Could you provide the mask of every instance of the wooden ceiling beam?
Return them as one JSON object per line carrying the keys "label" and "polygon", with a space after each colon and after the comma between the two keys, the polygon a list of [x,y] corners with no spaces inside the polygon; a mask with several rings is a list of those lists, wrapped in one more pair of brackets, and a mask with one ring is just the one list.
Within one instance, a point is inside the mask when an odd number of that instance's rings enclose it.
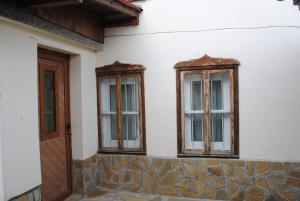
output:
{"label": "wooden ceiling beam", "polygon": [[64,1],[48,2],[40,3],[27,6],[27,8],[48,8],[59,7],[72,5],[81,4],[83,3],[83,0],[66,0]]}
{"label": "wooden ceiling beam", "polygon": [[101,6],[105,6],[110,8],[117,12],[128,15],[129,16],[134,18],[138,18],[139,16],[139,12],[135,10],[128,7],[129,6],[124,5],[117,1],[113,0],[85,0],[85,2],[88,2],[100,5]]}

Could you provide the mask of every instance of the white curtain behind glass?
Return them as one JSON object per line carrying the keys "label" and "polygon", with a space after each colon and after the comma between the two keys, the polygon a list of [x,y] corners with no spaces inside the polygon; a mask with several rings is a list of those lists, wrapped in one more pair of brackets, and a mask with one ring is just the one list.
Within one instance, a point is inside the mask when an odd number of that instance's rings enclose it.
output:
{"label": "white curtain behind glass", "polygon": [[210,121],[211,139],[212,150],[230,150],[231,128],[230,123],[231,125],[230,106],[230,78],[228,73],[211,73],[210,76],[210,109],[211,117]]}
{"label": "white curtain behind glass", "polygon": [[114,78],[109,78],[105,79],[101,79],[100,81],[101,107],[102,123],[103,141],[103,146],[106,147],[114,148],[118,147],[118,131],[117,110],[117,106],[116,85],[116,79]]}
{"label": "white curtain behind glass", "polygon": [[204,86],[203,78],[202,74],[195,74],[191,75],[184,75],[184,96],[185,120],[184,124],[185,130],[185,147],[188,149],[203,149],[204,119],[204,101],[203,94]]}
{"label": "white curtain behind glass", "polygon": [[134,77],[127,77],[121,79],[121,83],[122,115],[122,128],[123,144],[125,148],[138,148],[140,147],[139,140],[139,113],[138,92],[139,94],[138,85],[138,78]]}

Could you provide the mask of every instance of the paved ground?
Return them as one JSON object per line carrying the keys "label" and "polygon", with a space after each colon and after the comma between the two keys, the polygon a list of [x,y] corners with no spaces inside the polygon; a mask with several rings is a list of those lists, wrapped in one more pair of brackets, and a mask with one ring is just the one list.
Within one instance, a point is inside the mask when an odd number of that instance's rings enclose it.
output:
{"label": "paved ground", "polygon": [[180,197],[175,197],[163,196],[148,194],[133,193],[124,191],[115,191],[107,189],[103,190],[98,190],[91,193],[87,196],[88,197],[83,198],[79,195],[73,195],[71,196],[67,199],[64,201],[211,201],[213,200],[193,199],[186,198]]}

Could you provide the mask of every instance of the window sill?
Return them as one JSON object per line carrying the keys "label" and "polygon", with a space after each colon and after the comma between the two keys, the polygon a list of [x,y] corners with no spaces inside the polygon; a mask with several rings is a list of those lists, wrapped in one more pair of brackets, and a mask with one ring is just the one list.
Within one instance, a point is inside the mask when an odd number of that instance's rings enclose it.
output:
{"label": "window sill", "polygon": [[129,155],[146,155],[146,152],[129,151],[124,151],[120,152],[114,151],[110,151],[101,150],[97,152],[99,153],[97,154],[111,154],[120,155],[124,154]]}
{"label": "window sill", "polygon": [[230,155],[226,154],[228,155],[223,154],[225,155],[220,154],[216,155],[218,154],[199,154],[185,153],[181,153],[176,155],[178,156],[176,157],[181,158],[186,158],[184,157],[188,158],[192,157],[203,158],[218,158],[239,159],[239,156],[237,155]]}

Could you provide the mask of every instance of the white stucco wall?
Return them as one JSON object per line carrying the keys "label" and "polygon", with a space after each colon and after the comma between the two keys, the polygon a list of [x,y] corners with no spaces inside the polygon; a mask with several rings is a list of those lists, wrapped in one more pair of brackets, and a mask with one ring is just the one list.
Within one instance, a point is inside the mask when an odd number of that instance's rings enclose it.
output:
{"label": "white stucco wall", "polygon": [[95,52],[67,41],[6,20],[1,18],[0,23],[0,97],[1,119],[2,155],[4,194],[6,200],[25,192],[41,184],[39,140],[38,102],[37,47],[40,46],[71,54],[71,67],[70,71],[71,81],[71,104],[72,132],[73,158],[82,160],[96,153],[97,149],[97,123],[96,98],[96,89],[94,71],[96,64]]}
{"label": "white stucco wall", "polygon": [[[177,148],[176,129],[176,85],[174,65],[180,61],[198,58],[206,54],[215,57],[237,58],[241,63],[239,70],[240,138],[240,158],[245,159],[290,160],[300,160],[300,126],[299,122],[300,106],[299,76],[300,70],[299,54],[300,50],[300,14],[297,6],[293,6],[292,1],[281,2],[273,0],[230,0],[226,1],[212,0],[149,0],[141,4],[144,10],[140,19],[140,25],[136,27],[131,27],[107,29],[104,50],[97,58],[99,65],[109,64],[117,60],[127,63],[137,63],[146,66],[145,78],[146,123],[147,155],[176,157]],[[299,26],[297,27],[273,27],[275,26]]]}
{"label": "white stucco wall", "polygon": [[[4,200],[4,196],[3,181],[3,168],[2,164],[3,166],[2,157],[2,114],[1,116],[2,112],[1,103],[0,106],[0,200]],[[0,102],[1,100],[1,93],[0,95]]]}

